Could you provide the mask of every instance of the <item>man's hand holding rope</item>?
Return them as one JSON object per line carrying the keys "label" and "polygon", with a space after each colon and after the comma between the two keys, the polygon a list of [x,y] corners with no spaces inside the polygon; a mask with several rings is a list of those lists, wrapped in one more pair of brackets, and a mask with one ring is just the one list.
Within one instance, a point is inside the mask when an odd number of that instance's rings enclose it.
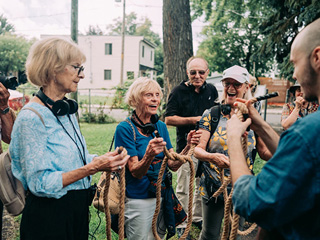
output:
{"label": "man's hand holding rope", "polygon": [[[250,127],[255,133],[259,135],[270,151],[273,155],[277,148],[279,140],[279,136],[268,123],[264,121],[260,114],[258,112],[254,107],[252,103],[254,103],[254,99],[246,100],[237,98],[236,100],[241,103],[243,103],[247,106],[248,110],[249,118],[251,119],[251,123]],[[235,106],[239,103],[235,102]]]}

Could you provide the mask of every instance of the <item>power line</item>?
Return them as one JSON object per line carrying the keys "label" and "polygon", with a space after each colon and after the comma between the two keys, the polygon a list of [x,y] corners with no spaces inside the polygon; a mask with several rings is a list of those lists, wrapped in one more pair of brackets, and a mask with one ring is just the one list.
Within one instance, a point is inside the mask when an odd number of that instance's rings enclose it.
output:
{"label": "power line", "polygon": [[62,13],[52,14],[44,15],[32,16],[18,17],[10,18],[13,20],[23,19],[32,18],[49,17],[58,16],[68,14],[70,14],[70,12],[66,12],[68,13]]}

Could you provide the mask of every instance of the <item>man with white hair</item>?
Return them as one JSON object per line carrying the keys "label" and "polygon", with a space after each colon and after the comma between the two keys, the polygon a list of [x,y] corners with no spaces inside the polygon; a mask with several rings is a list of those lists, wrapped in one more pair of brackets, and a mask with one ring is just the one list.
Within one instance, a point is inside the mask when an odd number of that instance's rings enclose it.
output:
{"label": "man with white hair", "polygon": [[[283,239],[320,239],[320,140],[319,136],[320,128],[320,111],[310,114],[298,121],[282,134],[280,139],[273,129],[264,121],[253,107],[250,101],[246,101],[250,118],[241,123],[235,115],[228,121],[227,130],[230,160],[230,166],[234,188],[233,203],[236,212],[248,220],[256,222],[263,228]],[[320,100],[320,19],[317,19],[302,30],[292,43],[290,59],[294,66],[293,78],[299,82],[304,93],[307,101]],[[274,155],[266,164],[257,176],[253,176],[247,166],[244,156],[240,153],[242,148],[240,140],[248,125],[259,134]]]}

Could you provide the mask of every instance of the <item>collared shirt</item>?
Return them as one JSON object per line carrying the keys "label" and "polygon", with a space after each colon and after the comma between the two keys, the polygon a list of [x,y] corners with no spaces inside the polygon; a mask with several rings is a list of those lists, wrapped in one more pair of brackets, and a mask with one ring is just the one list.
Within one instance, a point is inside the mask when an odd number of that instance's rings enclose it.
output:
{"label": "collared shirt", "polygon": [[[195,92],[194,87],[185,84],[184,81],[177,86],[173,89],[169,96],[165,116],[167,117],[177,115],[175,116],[186,117],[201,116],[205,110],[210,108],[215,105],[215,103],[218,97],[218,93],[215,87],[211,84],[205,82],[204,86],[201,88],[199,93]],[[179,154],[183,150],[187,143],[187,134],[196,127],[193,125],[186,125],[182,126],[178,126],[176,129],[177,133],[177,143],[176,150]]]}
{"label": "collared shirt", "polygon": [[[12,171],[14,176],[21,181],[25,189],[29,189],[34,195],[42,197],[60,198],[66,194],[68,190],[86,189],[90,186],[90,182],[87,177],[80,180],[63,188],[62,178],[62,174],[79,168],[84,165],[80,152],[85,158],[86,163],[90,163],[95,155],[89,155],[84,138],[81,134],[75,115],[70,115],[72,124],[67,116],[59,116],[60,121],[71,136],[77,142],[78,148],[59,123],[54,115],[48,108],[37,103],[29,103],[25,106],[35,109],[43,117],[44,125],[37,114],[29,110],[24,110],[20,112],[13,127],[10,146],[9,148],[12,161]],[[80,138],[77,137],[76,132]]]}
{"label": "collared shirt", "polygon": [[320,130],[320,111],[309,115],[296,122],[293,126],[282,134],[280,140],[279,145],[274,155],[265,165],[261,171],[257,176],[245,175],[240,177],[236,182],[234,186],[233,203],[236,212],[250,221],[256,222],[262,227],[268,230],[276,230],[282,234],[285,239],[305,240],[306,239],[320,239],[320,146],[320,140],[319,136]]}

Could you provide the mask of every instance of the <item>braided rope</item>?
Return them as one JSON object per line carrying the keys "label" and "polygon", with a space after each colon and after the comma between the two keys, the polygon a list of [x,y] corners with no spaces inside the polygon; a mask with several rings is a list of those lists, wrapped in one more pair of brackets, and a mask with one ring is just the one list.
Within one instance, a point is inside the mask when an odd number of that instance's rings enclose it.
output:
{"label": "braided rope", "polygon": [[164,153],[165,157],[162,163],[159,173],[157,181],[156,190],[156,207],[154,215],[152,221],[152,228],[153,234],[156,240],[161,240],[161,239],[158,234],[156,225],[158,216],[160,211],[161,187],[161,186],[163,175],[167,166],[167,164],[168,160],[179,161],[184,162],[182,163],[188,162],[190,167],[190,175],[189,190],[188,213],[188,217],[187,226],[183,234],[180,238],[182,240],[186,239],[188,235],[191,228],[192,220],[192,216],[193,194],[193,190],[195,174],[194,166],[193,161],[191,158],[191,156],[193,153],[195,147],[193,144],[190,149],[187,154],[188,155],[183,155],[175,153],[170,153],[166,147],[164,147]]}
{"label": "braided rope", "polygon": [[[118,228],[119,228],[118,233],[118,239],[123,240],[124,238],[124,223],[125,201],[125,168],[120,169],[120,190],[119,209],[120,209],[119,213]],[[106,221],[106,235],[107,239],[111,240],[112,239],[111,230],[111,215],[109,207],[108,198],[110,183],[111,176],[111,172],[106,171],[101,174],[105,174],[105,178],[106,182],[105,182],[103,199],[104,205],[104,209]],[[126,149],[122,147],[121,146],[118,151],[119,155],[122,151],[126,151]]]}
{"label": "braided rope", "polygon": [[110,181],[111,173],[109,172],[104,172],[103,174],[107,175],[106,176],[105,178],[106,180],[104,188],[104,194],[103,198],[104,204],[104,209],[106,221],[106,233],[107,239],[112,239],[111,236],[111,216],[109,208],[108,199],[108,195],[109,191]]}
{"label": "braided rope", "polygon": [[[250,226],[247,230],[243,231],[238,230],[239,224],[240,216],[233,211],[232,210],[232,203],[233,187],[230,192],[229,196],[227,192],[227,187],[231,182],[231,174],[225,181],[224,176],[224,171],[223,168],[220,172],[221,185],[219,189],[211,197],[217,198],[222,192],[224,197],[225,202],[224,211],[224,222],[222,235],[221,240],[225,240],[229,239],[232,240],[236,239],[237,234],[242,235],[247,235],[251,233],[255,229],[257,225],[255,223]],[[239,102],[237,108],[238,106],[237,116],[240,121],[244,120],[243,114],[248,114],[248,110],[245,104]],[[243,153],[246,159],[247,153],[247,145],[248,141],[247,137],[241,137],[241,141]],[[257,100],[253,99],[253,102]],[[232,211],[232,216],[231,214]]]}

